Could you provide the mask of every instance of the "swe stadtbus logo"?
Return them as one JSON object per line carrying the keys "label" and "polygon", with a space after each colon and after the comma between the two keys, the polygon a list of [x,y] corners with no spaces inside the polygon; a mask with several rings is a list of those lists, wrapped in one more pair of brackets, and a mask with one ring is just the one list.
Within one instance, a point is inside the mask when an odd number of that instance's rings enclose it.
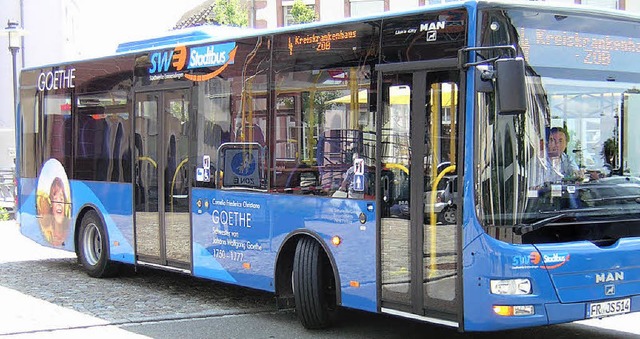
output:
{"label": "swe stadtbus logo", "polygon": [[538,251],[534,251],[527,255],[519,255],[514,257],[512,261],[512,265],[513,269],[532,269],[536,268],[549,269],[555,269],[567,263],[570,259],[570,253],[557,253],[545,254],[541,255]]}

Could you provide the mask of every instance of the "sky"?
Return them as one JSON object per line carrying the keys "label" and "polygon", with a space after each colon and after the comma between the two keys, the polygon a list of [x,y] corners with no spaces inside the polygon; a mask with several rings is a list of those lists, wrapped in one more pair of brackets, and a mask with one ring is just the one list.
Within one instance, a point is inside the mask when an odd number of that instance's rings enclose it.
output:
{"label": "sky", "polygon": [[90,57],[113,54],[118,44],[122,42],[139,40],[159,35],[171,29],[184,14],[206,0],[108,0],[104,1],[96,0],[76,0],[80,11],[81,20],[79,26],[82,30],[77,35],[84,57]]}

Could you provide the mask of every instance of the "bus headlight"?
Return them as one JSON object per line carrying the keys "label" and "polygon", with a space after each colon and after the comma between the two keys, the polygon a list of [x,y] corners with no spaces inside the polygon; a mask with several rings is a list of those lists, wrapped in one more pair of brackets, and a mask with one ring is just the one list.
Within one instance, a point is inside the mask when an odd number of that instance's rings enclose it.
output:
{"label": "bus headlight", "polygon": [[531,284],[529,279],[511,279],[507,280],[490,280],[491,294],[508,295],[522,295],[531,294]]}

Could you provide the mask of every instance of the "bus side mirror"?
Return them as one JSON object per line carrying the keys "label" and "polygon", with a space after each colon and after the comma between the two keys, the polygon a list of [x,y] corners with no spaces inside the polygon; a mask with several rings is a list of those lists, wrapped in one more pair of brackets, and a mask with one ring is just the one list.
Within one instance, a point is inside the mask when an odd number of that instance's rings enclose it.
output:
{"label": "bus side mirror", "polygon": [[512,115],[521,114],[525,112],[527,108],[526,101],[525,70],[524,58],[510,58],[500,59],[495,62],[496,84],[496,94],[498,113],[502,115]]}

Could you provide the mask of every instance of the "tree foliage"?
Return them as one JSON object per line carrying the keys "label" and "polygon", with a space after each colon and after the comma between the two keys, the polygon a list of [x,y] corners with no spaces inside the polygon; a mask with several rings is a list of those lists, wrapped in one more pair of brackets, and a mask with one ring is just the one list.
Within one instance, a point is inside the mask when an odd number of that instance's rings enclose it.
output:
{"label": "tree foliage", "polygon": [[613,138],[609,138],[603,142],[603,149],[601,153],[605,161],[605,163],[607,163],[614,166],[617,164],[618,152],[618,145],[617,141]]}
{"label": "tree foliage", "polygon": [[222,25],[240,27],[248,27],[248,9],[238,0],[216,0],[210,19],[214,24]]}
{"label": "tree foliage", "polygon": [[314,10],[306,5],[304,3],[302,0],[295,0],[290,12],[293,18],[293,22],[296,24],[308,23],[312,22],[316,20],[316,14]]}

